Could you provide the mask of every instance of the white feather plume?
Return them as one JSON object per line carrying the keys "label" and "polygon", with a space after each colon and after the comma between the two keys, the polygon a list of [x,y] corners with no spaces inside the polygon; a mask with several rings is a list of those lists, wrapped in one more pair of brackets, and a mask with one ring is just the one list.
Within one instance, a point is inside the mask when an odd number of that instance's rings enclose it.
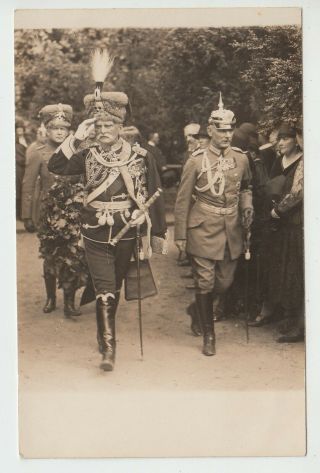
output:
{"label": "white feather plume", "polygon": [[107,49],[97,49],[93,52],[91,61],[92,71],[92,75],[95,82],[104,82],[107,76],[110,72],[113,64],[114,59],[110,57],[109,53],[108,53]]}

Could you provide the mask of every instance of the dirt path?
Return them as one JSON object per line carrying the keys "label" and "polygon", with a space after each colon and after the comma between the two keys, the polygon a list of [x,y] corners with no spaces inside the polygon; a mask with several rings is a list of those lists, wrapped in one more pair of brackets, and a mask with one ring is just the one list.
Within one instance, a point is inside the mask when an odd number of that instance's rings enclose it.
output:
{"label": "dirt path", "polygon": [[[299,393],[300,412],[299,425],[303,422],[304,344],[283,345],[275,343],[276,333],[272,327],[250,330],[250,344],[246,343],[244,327],[234,319],[216,324],[217,346],[217,357],[204,357],[201,353],[201,339],[192,336],[189,328],[190,320],[185,313],[185,308],[193,298],[192,291],[185,291],[186,280],[179,278],[185,270],[176,265],[176,251],[172,243],[167,257],[154,256],[152,260],[155,277],[158,283],[159,293],[156,297],[143,301],[144,361],[140,359],[136,302],[128,303],[121,301],[117,317],[117,353],[116,368],[113,373],[103,373],[98,369],[100,358],[96,345],[94,304],[86,305],[81,316],[76,321],[64,319],[61,290],[59,294],[57,310],[51,314],[43,314],[44,290],[41,274],[42,261],[38,259],[38,243],[35,235],[22,232],[17,233],[19,317],[19,368],[21,447],[25,454],[35,456],[40,451],[53,455],[57,448],[58,455],[67,456],[73,451],[68,437],[68,453],[64,452],[64,444],[55,439],[56,444],[51,440],[46,443],[42,430],[52,422],[55,427],[53,418],[44,420],[52,408],[52,416],[63,415],[59,422],[63,423],[64,407],[72,405],[74,409],[81,396],[80,411],[83,415],[84,397],[92,407],[107,395],[119,400],[119,395],[133,396],[138,392],[157,398],[160,392],[181,399],[189,393],[199,392],[200,399],[204,396],[232,396],[236,392],[241,392],[243,397],[252,396],[255,400],[262,391],[269,400],[282,393]],[[66,433],[65,427],[58,432],[58,439]],[[42,422],[34,413],[33,409],[42,415]],[[200,449],[194,453],[207,454]],[[93,446],[89,451],[98,454]],[[127,441],[127,452],[132,453]],[[183,419],[186,413],[180,413]],[[75,443],[79,447],[79,438]]]}

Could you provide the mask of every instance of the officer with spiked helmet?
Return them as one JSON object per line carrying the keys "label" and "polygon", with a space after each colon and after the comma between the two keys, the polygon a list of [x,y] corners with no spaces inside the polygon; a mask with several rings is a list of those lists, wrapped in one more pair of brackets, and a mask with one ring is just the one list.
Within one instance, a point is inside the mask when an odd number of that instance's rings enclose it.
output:
{"label": "officer with spiked helmet", "polygon": [[[209,147],[196,150],[187,162],[184,168],[175,206],[175,242],[180,251],[186,250],[191,256],[193,273],[196,287],[196,303],[204,335],[203,353],[209,356],[215,354],[215,342],[213,312],[213,299],[227,290],[232,282],[239,257],[243,251],[243,228],[247,228],[251,225],[253,217],[252,196],[250,185],[251,176],[248,159],[244,153],[230,146],[236,120],[233,112],[224,108],[220,92],[219,108],[211,113],[208,123]],[[193,195],[197,198],[194,202]]]}
{"label": "officer with spiked helmet", "polygon": [[[113,370],[115,359],[115,318],[122,282],[126,274],[132,254],[134,250],[136,233],[134,223],[144,225],[148,236],[148,243],[152,240],[151,235],[164,238],[166,230],[163,201],[160,196],[147,211],[147,202],[161,186],[154,159],[148,152],[137,144],[131,145],[121,137],[121,133],[129,104],[127,95],[122,92],[102,92],[103,82],[111,69],[113,61],[106,50],[96,50],[92,58],[92,72],[96,84],[94,93],[84,97],[84,102],[89,118],[80,124],[74,135],[67,138],[51,157],[49,164],[49,171],[63,175],[84,174],[86,195],[81,220],[81,229],[85,251],[95,293],[96,303],[97,334],[99,349],[103,357],[100,367],[107,372]],[[118,242],[116,237],[138,213],[139,217]],[[96,138],[86,144],[86,139],[94,128]]]}

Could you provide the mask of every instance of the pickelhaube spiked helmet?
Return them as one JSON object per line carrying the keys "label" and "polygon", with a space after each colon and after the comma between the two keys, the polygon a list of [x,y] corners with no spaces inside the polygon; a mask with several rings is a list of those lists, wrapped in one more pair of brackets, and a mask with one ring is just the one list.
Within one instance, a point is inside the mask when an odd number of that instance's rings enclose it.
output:
{"label": "pickelhaube spiked helmet", "polygon": [[233,130],[236,123],[236,119],[234,113],[230,110],[224,109],[224,105],[222,101],[221,91],[219,100],[218,109],[211,112],[208,122],[210,125],[214,125],[217,129],[224,130]]}
{"label": "pickelhaube spiked helmet", "polygon": [[47,127],[57,126],[70,127],[72,122],[73,110],[70,105],[64,104],[59,103],[59,104],[46,105],[41,109],[39,113],[39,117],[42,123]]}
{"label": "pickelhaube spiked helmet", "polygon": [[106,78],[110,72],[113,64],[113,60],[106,49],[99,50],[98,49],[94,51],[91,64],[92,68],[92,75],[95,82],[95,89],[93,94],[89,94],[84,97],[84,104],[89,117],[102,118],[106,120],[110,119],[118,123],[124,123],[129,103],[127,95],[122,92],[102,92],[103,85]]}

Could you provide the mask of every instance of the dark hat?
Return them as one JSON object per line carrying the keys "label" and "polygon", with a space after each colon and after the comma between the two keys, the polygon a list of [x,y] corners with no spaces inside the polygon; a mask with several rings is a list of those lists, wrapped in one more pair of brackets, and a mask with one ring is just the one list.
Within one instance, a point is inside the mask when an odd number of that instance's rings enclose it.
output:
{"label": "dark hat", "polygon": [[59,104],[46,105],[40,110],[39,115],[41,122],[43,122],[46,127],[49,125],[52,126],[59,126],[70,127],[72,119],[73,114],[73,110],[70,105],[64,104],[59,103]]}
{"label": "dark hat", "polygon": [[242,151],[246,151],[248,150],[249,140],[249,136],[241,130],[238,128],[236,128],[233,135],[231,143],[231,146],[236,147],[242,150]]}
{"label": "dark hat", "polygon": [[295,128],[288,123],[283,123],[280,127],[278,133],[278,141],[280,138],[289,137],[293,137],[293,139],[296,135],[296,131]]}
{"label": "dark hat", "polygon": [[198,137],[202,137],[209,138],[208,132],[207,130],[207,126],[209,125],[205,124],[201,124],[199,129],[198,136]]}
{"label": "dark hat", "polygon": [[245,122],[240,125],[239,129],[245,133],[252,136],[257,136],[257,132],[256,127],[253,123],[247,122]]}

